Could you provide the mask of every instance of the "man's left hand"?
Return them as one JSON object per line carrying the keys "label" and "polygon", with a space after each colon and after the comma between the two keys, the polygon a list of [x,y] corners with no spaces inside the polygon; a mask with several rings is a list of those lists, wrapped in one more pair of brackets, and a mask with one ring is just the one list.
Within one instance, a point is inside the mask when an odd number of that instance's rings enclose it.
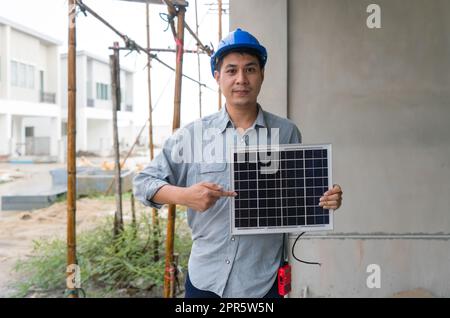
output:
{"label": "man's left hand", "polygon": [[342,198],[343,192],[340,186],[338,185],[334,185],[332,189],[324,193],[324,194],[320,199],[320,201],[319,206],[324,207],[322,208],[330,210],[328,209],[338,210],[342,203]]}

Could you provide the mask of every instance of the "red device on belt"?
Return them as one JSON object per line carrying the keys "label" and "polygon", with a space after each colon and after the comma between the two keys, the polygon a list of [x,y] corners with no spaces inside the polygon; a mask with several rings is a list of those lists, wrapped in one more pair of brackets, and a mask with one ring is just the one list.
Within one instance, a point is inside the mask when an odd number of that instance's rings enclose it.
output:
{"label": "red device on belt", "polygon": [[284,296],[288,294],[291,290],[291,266],[286,262],[279,268],[278,273],[278,292],[280,296]]}

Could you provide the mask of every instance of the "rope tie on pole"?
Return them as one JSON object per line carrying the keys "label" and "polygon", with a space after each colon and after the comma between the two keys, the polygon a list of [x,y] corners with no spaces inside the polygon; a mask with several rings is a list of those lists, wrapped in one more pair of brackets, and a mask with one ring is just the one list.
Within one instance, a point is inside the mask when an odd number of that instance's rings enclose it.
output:
{"label": "rope tie on pole", "polygon": [[180,39],[176,38],[175,39],[177,50],[177,62],[181,62],[183,52],[184,44]]}
{"label": "rope tie on pole", "polygon": [[86,8],[83,2],[81,1],[83,0],[79,0],[77,4],[78,4],[79,11],[76,14],[77,17],[80,12],[84,14],[84,16],[86,16],[87,18]]}
{"label": "rope tie on pole", "polygon": [[175,281],[175,268],[173,264],[169,266],[166,266],[165,269],[165,278],[170,281],[172,282]]}
{"label": "rope tie on pole", "polygon": [[135,52],[140,53],[140,48],[138,44],[133,40],[127,36],[125,35],[124,34],[123,39],[125,43],[126,48],[130,50],[131,52],[133,51],[137,51]]}
{"label": "rope tie on pole", "polygon": [[165,29],[164,28],[164,32],[167,32],[171,24],[174,20],[176,16],[177,15],[173,15],[165,13],[159,13],[160,18],[165,22],[167,22],[167,25]]}

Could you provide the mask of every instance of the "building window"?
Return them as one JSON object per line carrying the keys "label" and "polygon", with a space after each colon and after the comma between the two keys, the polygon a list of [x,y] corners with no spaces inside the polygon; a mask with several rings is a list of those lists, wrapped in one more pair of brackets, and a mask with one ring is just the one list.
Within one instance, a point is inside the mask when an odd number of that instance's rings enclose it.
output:
{"label": "building window", "polygon": [[33,127],[29,126],[31,127],[25,127],[25,137],[34,137],[34,127]]}
{"label": "building window", "polygon": [[101,83],[96,83],[96,98],[99,100],[109,100],[110,98],[110,92],[109,85]]}
{"label": "building window", "polygon": [[11,61],[11,74],[12,72],[11,81],[12,86],[23,88],[34,89],[35,81],[35,67],[31,65],[26,64],[15,61]]}

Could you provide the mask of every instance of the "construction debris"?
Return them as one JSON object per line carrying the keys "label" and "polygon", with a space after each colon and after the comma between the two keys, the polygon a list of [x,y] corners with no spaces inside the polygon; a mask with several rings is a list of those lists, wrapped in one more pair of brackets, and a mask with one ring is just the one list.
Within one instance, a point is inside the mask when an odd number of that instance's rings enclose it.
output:
{"label": "construction debris", "polygon": [[5,183],[19,179],[24,177],[23,173],[22,173],[18,170],[13,171],[5,170],[0,170],[0,184]]}

